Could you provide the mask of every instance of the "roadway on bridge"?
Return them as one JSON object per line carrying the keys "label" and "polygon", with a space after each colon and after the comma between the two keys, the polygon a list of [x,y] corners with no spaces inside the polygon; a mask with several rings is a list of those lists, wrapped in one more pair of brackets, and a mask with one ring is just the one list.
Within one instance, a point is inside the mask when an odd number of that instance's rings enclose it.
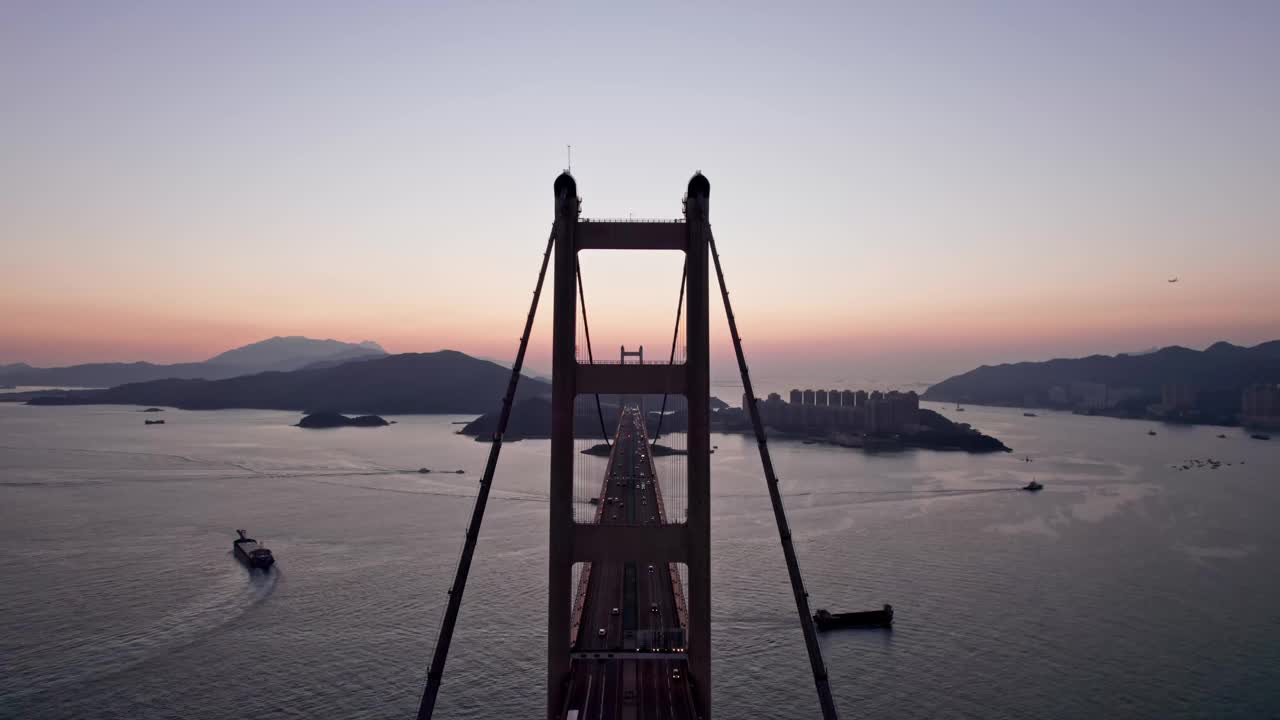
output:
{"label": "roadway on bridge", "polygon": [[[575,651],[683,650],[684,640],[672,579],[673,566],[664,563],[598,562],[591,566]],[[581,720],[607,718],[654,720],[696,718],[685,660],[659,659],[573,660],[566,712],[576,710]],[[636,407],[626,407],[621,416],[600,499],[600,524],[656,525],[664,521],[655,484],[653,461],[641,412]]]}

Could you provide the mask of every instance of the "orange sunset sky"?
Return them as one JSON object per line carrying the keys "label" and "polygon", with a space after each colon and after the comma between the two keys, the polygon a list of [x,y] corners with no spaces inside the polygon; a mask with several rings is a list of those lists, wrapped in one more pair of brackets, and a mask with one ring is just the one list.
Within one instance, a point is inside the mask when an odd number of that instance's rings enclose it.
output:
{"label": "orange sunset sky", "polygon": [[[0,290],[0,361],[51,365],[110,360],[189,361],[276,334],[377,341],[392,353],[450,348],[504,360],[512,357],[552,215],[551,182],[565,164],[568,143],[587,217],[676,217],[688,175],[702,169],[712,182],[711,215],[753,367],[768,377],[938,379],[983,363],[1230,341],[1249,344],[1280,337],[1280,87],[1273,19],[1191,9],[1158,22],[1135,10],[1080,15],[1067,8],[1010,8],[998,18],[896,9],[865,16],[847,7],[821,19],[685,8],[704,17],[673,23],[656,10],[632,9],[624,20],[580,9],[564,15],[518,8],[496,18],[476,8],[390,7],[306,12],[272,4],[241,16],[212,7],[107,8],[70,15],[32,4],[9,11],[0,26],[0,87],[6,98],[6,131],[0,134],[0,233],[5,271]],[[681,265],[675,255],[583,256],[593,336],[600,348],[642,344],[658,356],[669,343]],[[545,368],[550,324],[540,321],[529,363]],[[715,366],[732,367],[722,315],[717,309]]]}

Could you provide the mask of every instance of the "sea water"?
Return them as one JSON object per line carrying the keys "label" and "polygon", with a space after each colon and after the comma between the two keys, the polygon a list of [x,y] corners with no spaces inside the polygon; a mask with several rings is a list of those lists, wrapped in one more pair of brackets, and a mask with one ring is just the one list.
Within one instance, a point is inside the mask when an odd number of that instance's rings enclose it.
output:
{"label": "sea water", "polygon": [[[295,429],[296,412],[242,411],[139,413],[136,407],[33,407],[0,403],[0,718],[408,718],[414,714],[488,445],[456,434],[461,416],[402,416],[389,428]],[[838,611],[896,607],[894,629],[834,632],[820,636],[838,706],[850,717],[937,718],[1255,718],[1280,716],[1280,442],[1255,441],[1237,429],[1174,426],[1046,412],[1029,419],[1015,409],[931,407],[1002,439],[1015,453],[982,455],[916,450],[884,455],[780,440],[771,445],[812,604]],[[718,718],[813,718],[819,709],[753,438],[715,434],[712,467],[713,708]],[[538,717],[544,700],[548,442],[522,441],[505,446],[446,672],[439,718]],[[229,543],[240,526],[274,550],[278,565],[269,573],[250,573],[232,558]],[[1186,461],[1211,457],[1222,464],[1181,470]],[[1034,477],[1047,486],[1039,494],[1017,490]]]}

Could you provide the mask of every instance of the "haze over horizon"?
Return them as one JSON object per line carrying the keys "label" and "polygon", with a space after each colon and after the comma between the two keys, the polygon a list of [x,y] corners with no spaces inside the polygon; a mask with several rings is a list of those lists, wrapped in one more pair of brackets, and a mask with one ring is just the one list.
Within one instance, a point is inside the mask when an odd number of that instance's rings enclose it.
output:
{"label": "haze over horizon", "polygon": [[[677,217],[688,175],[702,169],[712,182],[711,214],[753,370],[762,378],[888,377],[931,381],[981,365],[1229,341],[1246,346],[1280,337],[1275,268],[1280,267],[1280,84],[1279,4],[1234,4],[1232,13],[1194,2],[1077,8],[987,4],[982,12],[941,7],[811,8],[777,16],[766,6],[675,5],[627,10],[385,6],[374,8],[289,4],[232,8],[148,3],[117,7],[16,4],[0,10],[0,88],[9,100],[1,143],[0,228],[7,273],[0,291],[0,362],[192,361],[278,334],[377,342],[393,353],[447,348],[506,361],[513,355],[551,217],[551,185],[570,143],[585,217]],[[623,260],[585,253],[582,270],[597,348],[644,344],[657,357],[668,349],[679,278],[678,257],[644,254]],[[528,364],[548,368],[549,299],[545,299]],[[716,368],[733,365],[722,314],[712,302]]]}

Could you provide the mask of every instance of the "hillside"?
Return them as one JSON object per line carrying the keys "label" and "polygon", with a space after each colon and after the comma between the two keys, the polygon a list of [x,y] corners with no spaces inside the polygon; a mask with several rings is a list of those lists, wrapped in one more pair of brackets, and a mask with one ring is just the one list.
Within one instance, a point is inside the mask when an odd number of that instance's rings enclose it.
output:
{"label": "hillside", "polygon": [[[84,391],[33,399],[29,402],[40,405],[93,404],[129,404],[196,409],[249,408],[375,414],[444,413],[483,413],[499,406],[510,375],[509,369],[453,351],[441,351],[433,353],[403,354],[349,362],[335,366],[255,374],[219,380],[169,379],[123,385],[105,390]],[[525,378],[516,397],[526,398],[549,393],[549,384]]]}
{"label": "hillside", "polygon": [[386,351],[375,342],[348,343],[331,339],[319,340],[298,336],[271,338],[227,351],[208,359],[206,363],[219,366],[250,367],[257,371],[278,370],[284,371],[299,369],[314,363],[352,360],[361,357],[387,355]]}
{"label": "hillside", "polygon": [[39,368],[22,363],[0,366],[0,384],[75,387],[113,387],[124,384],[164,379],[197,379],[215,380],[272,370],[288,371],[319,363],[333,364],[362,357],[383,356],[386,352],[374,342],[350,343],[293,336],[273,338],[230,350],[201,362],[170,364],[139,362],[89,363],[63,367]]}
{"label": "hillside", "polygon": [[1221,342],[1199,351],[1173,345],[1147,354],[1106,356],[1096,355],[1082,358],[983,366],[948,379],[929,388],[922,397],[926,400],[1012,406],[1047,407],[1082,407],[1130,415],[1140,415],[1150,403],[1160,402],[1164,386],[1190,385],[1208,414],[1226,414],[1238,411],[1242,389],[1254,383],[1280,382],[1280,341],[1272,341],[1248,348]]}

